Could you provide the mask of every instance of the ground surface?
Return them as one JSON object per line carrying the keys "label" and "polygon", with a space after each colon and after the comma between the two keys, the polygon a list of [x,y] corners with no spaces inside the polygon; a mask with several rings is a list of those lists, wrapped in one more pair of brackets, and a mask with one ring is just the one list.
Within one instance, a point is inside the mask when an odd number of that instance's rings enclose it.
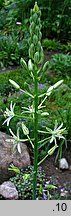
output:
{"label": "ground surface", "polygon": [[[47,179],[48,180],[52,183],[57,186],[57,190],[56,193],[60,194],[60,197],[61,195],[60,200],[61,198],[62,197],[64,199],[71,199],[71,165],[69,169],[70,170],[67,170],[63,171],[59,169],[58,164],[55,164],[55,157],[53,154],[53,156],[44,161],[43,165],[42,163],[42,168],[44,169]],[[64,153],[64,157],[66,158],[69,163],[70,166],[71,164],[71,151]],[[56,196],[54,196],[55,198],[56,200]]]}

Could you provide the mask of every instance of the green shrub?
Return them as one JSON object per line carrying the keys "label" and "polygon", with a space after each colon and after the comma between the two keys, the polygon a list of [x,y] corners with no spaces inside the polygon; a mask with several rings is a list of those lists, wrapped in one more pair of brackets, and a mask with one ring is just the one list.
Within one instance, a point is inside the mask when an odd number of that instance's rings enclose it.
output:
{"label": "green shrub", "polygon": [[71,55],[65,55],[61,53],[59,54],[57,54],[53,55],[53,56],[49,63],[49,69],[53,71],[55,74],[62,75],[62,77],[66,77],[64,76],[68,75],[66,76],[71,75]]}
{"label": "green shrub", "polygon": [[51,50],[56,51],[54,50],[59,50],[61,47],[60,43],[57,41],[54,40],[56,39],[50,40],[52,39],[44,39],[42,42],[43,49],[44,48],[48,49],[46,50]]}
{"label": "green shrub", "polygon": [[0,73],[0,94],[1,92],[2,96],[5,91],[5,89],[7,89],[11,86],[12,87],[10,83],[9,84],[9,79],[14,79],[16,83],[17,82],[20,86],[22,86],[23,89],[26,85],[26,82],[30,84],[31,82],[31,78],[30,78],[28,73],[24,73],[26,72],[21,68],[23,67],[20,68],[19,66],[18,68],[12,71],[8,71],[6,72]]}
{"label": "green shrub", "polygon": [[1,50],[0,55],[0,67],[7,67],[15,65],[19,65],[21,56],[22,56],[26,58],[27,58],[28,48],[27,39],[23,39],[19,40],[18,35],[17,35],[10,33],[12,34],[6,35],[8,36],[2,35],[1,34],[0,41],[0,46]]}
{"label": "green shrub", "polygon": [[69,41],[67,44],[63,44],[61,47],[61,49],[63,52],[64,53],[69,53],[67,54],[71,55],[71,43]]}

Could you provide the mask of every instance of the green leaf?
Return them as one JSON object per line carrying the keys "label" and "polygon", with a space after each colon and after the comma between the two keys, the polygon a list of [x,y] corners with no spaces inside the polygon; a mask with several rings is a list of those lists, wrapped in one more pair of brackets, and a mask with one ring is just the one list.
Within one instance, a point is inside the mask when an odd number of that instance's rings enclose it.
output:
{"label": "green leaf", "polygon": [[24,180],[26,180],[30,178],[30,174],[24,174],[23,177]]}
{"label": "green leaf", "polygon": [[47,189],[50,189],[48,190],[52,189],[56,189],[57,187],[51,184],[49,184],[48,186],[47,184]]}
{"label": "green leaf", "polygon": [[8,170],[13,171],[17,174],[20,174],[20,169],[17,167],[13,165],[10,165],[10,169],[9,167]]}

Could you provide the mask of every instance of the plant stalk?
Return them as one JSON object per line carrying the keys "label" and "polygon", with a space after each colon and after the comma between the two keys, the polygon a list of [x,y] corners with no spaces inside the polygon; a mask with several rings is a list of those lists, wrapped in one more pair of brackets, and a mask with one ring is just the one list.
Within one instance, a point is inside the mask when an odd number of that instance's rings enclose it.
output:
{"label": "plant stalk", "polygon": [[37,71],[37,67],[35,64],[34,70],[35,74],[34,72],[34,171],[33,176],[34,174],[33,183],[33,200],[36,200],[36,195],[37,181],[37,170],[38,156],[38,76]]}

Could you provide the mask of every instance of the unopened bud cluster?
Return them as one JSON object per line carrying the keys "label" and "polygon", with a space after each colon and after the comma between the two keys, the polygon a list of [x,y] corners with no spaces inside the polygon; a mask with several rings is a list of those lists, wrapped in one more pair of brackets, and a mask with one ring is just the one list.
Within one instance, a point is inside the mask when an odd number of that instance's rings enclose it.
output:
{"label": "unopened bud cluster", "polygon": [[40,20],[41,12],[38,7],[37,3],[35,3],[35,5],[33,9],[31,10],[30,25],[30,31],[29,46],[29,57],[32,61],[33,60],[34,63],[39,64],[43,62],[43,49],[41,45],[41,36],[42,38],[41,29],[41,24]]}

